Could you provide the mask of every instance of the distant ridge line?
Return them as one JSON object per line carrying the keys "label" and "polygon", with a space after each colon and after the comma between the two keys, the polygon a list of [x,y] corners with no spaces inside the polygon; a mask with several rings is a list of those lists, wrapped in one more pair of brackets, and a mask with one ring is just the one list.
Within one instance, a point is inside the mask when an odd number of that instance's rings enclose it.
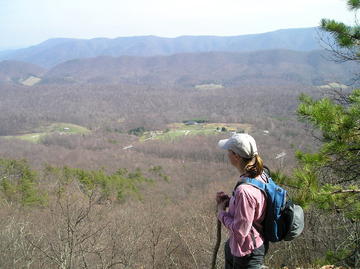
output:
{"label": "distant ridge line", "polygon": [[240,52],[275,49],[285,49],[299,51],[306,51],[317,50],[321,48],[317,37],[319,28],[314,27],[310,28],[283,29],[265,33],[234,36],[192,36],[164,37],[159,37],[151,35],[145,36],[120,37],[111,39],[102,37],[89,39],[57,38],[47,40],[37,45],[22,49],[14,50],[7,52],[0,52],[0,60],[14,60],[26,62],[38,65],[46,68],[50,68],[61,63],[74,59],[90,58],[100,56],[110,56],[114,57],[125,56],[145,56],[170,55],[182,53],[192,53],[217,51],[226,52]]}

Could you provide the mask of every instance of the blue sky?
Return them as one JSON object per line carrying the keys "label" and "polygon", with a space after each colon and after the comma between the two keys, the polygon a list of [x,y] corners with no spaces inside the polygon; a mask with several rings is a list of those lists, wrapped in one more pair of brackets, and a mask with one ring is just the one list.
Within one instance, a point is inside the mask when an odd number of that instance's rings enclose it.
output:
{"label": "blue sky", "polygon": [[172,37],[184,35],[216,35],[227,36],[267,32],[279,29],[311,27],[318,25],[321,18],[333,18],[351,24],[355,15],[347,10],[345,0],[216,0],[0,0],[0,49],[16,48],[34,45],[51,38],[59,37],[82,38],[106,37],[113,38],[123,36],[154,35],[166,37]]}

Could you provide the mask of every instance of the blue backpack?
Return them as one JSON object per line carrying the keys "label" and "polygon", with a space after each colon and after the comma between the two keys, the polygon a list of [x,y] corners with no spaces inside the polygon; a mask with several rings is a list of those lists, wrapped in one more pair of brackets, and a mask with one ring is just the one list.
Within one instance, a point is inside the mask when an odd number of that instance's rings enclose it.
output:
{"label": "blue backpack", "polygon": [[288,241],[292,240],[302,233],[304,226],[304,216],[303,209],[298,205],[293,204],[290,200],[287,200],[287,191],[279,186],[268,176],[268,182],[264,183],[253,178],[245,178],[236,185],[235,189],[241,184],[246,184],[251,185],[263,191],[266,197],[266,209],[265,218],[263,222],[263,233],[267,241],[276,242],[283,240]]}

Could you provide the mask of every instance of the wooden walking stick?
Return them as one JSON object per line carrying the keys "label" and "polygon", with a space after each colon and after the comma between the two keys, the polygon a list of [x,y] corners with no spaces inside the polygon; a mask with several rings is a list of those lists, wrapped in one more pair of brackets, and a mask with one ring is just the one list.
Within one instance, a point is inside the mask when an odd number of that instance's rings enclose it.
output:
{"label": "wooden walking stick", "polygon": [[211,269],[215,269],[216,267],[216,262],[218,250],[221,242],[221,227],[222,225],[220,221],[218,219],[217,221],[217,234],[216,243],[213,252],[212,260],[212,264]]}
{"label": "wooden walking stick", "polygon": [[[217,220],[217,226],[216,243],[214,247],[212,259],[212,264],[211,269],[215,269],[216,267],[216,263],[217,255],[221,241],[221,230],[222,224],[220,220],[218,218]],[[219,192],[218,191],[216,201],[217,199],[217,204],[223,203],[224,208],[226,208],[230,205],[229,204],[230,197],[223,192]]]}

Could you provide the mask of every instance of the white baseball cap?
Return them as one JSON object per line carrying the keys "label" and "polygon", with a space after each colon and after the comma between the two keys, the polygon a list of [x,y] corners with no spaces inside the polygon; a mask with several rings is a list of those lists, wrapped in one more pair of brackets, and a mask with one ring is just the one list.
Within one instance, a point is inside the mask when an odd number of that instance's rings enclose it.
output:
{"label": "white baseball cap", "polygon": [[252,158],[256,155],[258,154],[257,149],[256,143],[253,137],[246,133],[236,133],[233,135],[228,139],[224,139],[219,141],[218,144],[219,147],[226,150],[230,150],[242,157],[247,159]]}

